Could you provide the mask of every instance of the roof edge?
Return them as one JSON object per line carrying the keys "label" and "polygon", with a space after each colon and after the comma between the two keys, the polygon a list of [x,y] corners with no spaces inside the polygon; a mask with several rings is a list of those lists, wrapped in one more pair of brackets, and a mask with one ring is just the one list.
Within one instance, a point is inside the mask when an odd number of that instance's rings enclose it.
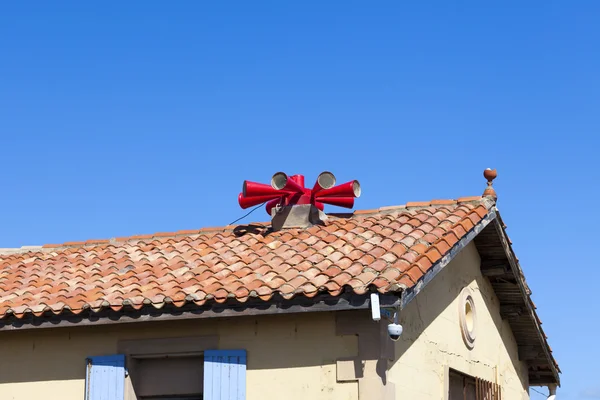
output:
{"label": "roof edge", "polygon": [[560,387],[560,374],[554,358],[550,352],[550,348],[528,293],[528,289],[523,274],[506,233],[504,231],[503,222],[493,201],[487,215],[460,240],[435,265],[426,272],[414,286],[403,291],[401,296],[400,309],[404,308],[450,263],[458,253],[468,245],[485,228],[492,223],[501,242],[502,246],[511,268],[515,276],[529,314],[535,324],[539,340],[543,345],[544,353],[548,360],[548,364],[552,370],[556,382]]}
{"label": "roof edge", "polygon": [[548,363],[553,373],[557,383],[560,387],[560,373],[556,361],[551,353],[549,344],[541,326],[541,324],[536,312],[530,296],[528,287],[525,281],[523,273],[513,249],[505,232],[501,218],[499,217],[495,222],[494,226],[499,237],[512,270],[517,282],[529,314],[535,324],[539,340],[543,345],[542,347],[549,362]]}
{"label": "roof edge", "polygon": [[435,265],[426,272],[414,286],[403,291],[400,308],[402,309],[406,307],[427,285],[430,282],[453,260],[455,256],[471,242],[486,226],[497,218],[497,214],[496,210],[492,208],[489,211],[487,215],[453,246]]}
{"label": "roof edge", "polygon": [[[258,300],[244,303],[213,303],[202,306],[198,306],[192,303],[182,307],[177,307],[170,305],[158,309],[148,305],[137,310],[131,307],[115,311],[109,308],[104,309],[98,312],[88,309],[86,314],[63,314],[55,315],[50,318],[42,316],[38,317],[31,315],[27,319],[0,320],[0,331],[21,331],[26,330],[123,324],[141,322],[200,319],[225,317],[304,313],[309,312],[324,312],[370,309],[370,292],[361,295],[354,293],[345,293],[337,296],[325,294],[310,298],[300,296],[287,300],[281,297],[273,298],[269,301],[262,301]],[[400,296],[393,294],[383,294],[379,293],[381,307],[397,308],[400,303]]]}

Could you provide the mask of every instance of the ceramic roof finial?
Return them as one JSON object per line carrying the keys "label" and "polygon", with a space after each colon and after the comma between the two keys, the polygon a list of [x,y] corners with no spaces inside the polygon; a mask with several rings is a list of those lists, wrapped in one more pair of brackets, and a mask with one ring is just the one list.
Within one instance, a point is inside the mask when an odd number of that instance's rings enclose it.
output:
{"label": "ceramic roof finial", "polygon": [[495,200],[497,200],[497,195],[492,185],[493,185],[493,180],[497,177],[497,173],[496,169],[492,169],[488,168],[484,171],[483,175],[487,180],[487,186],[482,196],[485,197],[491,197]]}

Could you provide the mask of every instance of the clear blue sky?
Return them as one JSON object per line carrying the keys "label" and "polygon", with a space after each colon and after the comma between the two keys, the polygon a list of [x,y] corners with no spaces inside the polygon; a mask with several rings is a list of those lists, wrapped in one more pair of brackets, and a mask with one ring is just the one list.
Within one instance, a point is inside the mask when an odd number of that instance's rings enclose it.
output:
{"label": "clear blue sky", "polygon": [[[498,168],[498,205],[525,272],[555,354],[564,372],[560,399],[600,399],[598,283],[600,279],[596,234],[599,224],[594,205],[600,195],[598,159],[600,120],[600,1],[404,2],[305,1],[301,2],[171,2],[141,1],[101,3],[66,2],[6,2],[0,5],[0,181],[0,248],[225,225],[243,214],[236,202],[243,180],[267,181],[273,172],[304,173],[311,183],[319,171],[332,170],[340,181],[359,179],[364,187],[356,208],[371,208],[413,201],[481,194],[486,184],[481,174],[485,167]],[[246,221],[268,219],[261,208]]]}

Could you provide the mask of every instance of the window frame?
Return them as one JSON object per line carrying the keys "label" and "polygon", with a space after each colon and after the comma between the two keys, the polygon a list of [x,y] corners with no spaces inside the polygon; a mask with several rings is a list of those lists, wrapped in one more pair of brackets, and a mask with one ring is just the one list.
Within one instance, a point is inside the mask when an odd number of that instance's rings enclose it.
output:
{"label": "window frame", "polygon": [[[161,337],[157,338],[120,340],[117,345],[118,352],[125,355],[126,361],[125,394],[124,400],[137,400],[131,375],[136,373],[136,364],[137,360],[162,358],[169,357],[185,357],[204,356],[204,351],[218,348],[219,336],[211,336]],[[178,396],[184,399],[185,396]]]}
{"label": "window frame", "polygon": [[459,369],[451,367],[448,365],[444,365],[444,380],[442,398],[444,400],[455,400],[450,398],[450,381],[451,375],[459,375],[471,380],[475,387],[475,400],[502,400],[502,386],[497,381],[497,367],[493,367],[493,377],[495,378],[490,381],[464,372]]}

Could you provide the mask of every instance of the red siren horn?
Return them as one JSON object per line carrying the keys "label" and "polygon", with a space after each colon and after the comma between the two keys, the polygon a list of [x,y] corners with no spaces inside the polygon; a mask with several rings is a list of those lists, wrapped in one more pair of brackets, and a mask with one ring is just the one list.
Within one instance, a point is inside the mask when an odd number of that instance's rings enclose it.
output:
{"label": "red siren horn", "polygon": [[260,204],[273,199],[277,199],[283,195],[280,193],[276,193],[271,195],[257,196],[245,197],[241,192],[238,197],[238,202],[241,208],[244,209]]}
{"label": "red siren horn", "polygon": [[347,208],[352,208],[354,205],[354,197],[318,197],[317,196],[316,201],[328,204],[342,207]]}
{"label": "red siren horn", "polygon": [[275,207],[279,205],[287,207],[291,206],[312,205],[323,212],[325,204],[348,208],[354,208],[354,199],[361,195],[361,187],[357,179],[336,186],[336,178],[330,171],[323,171],[318,177],[312,189],[305,188],[304,176],[300,174],[289,176],[283,172],[277,172],[272,176],[270,185],[244,180],[242,192],[238,197],[239,206],[244,209],[265,203],[265,211],[271,216]]}
{"label": "red siren horn", "polygon": [[315,184],[312,190],[313,197],[317,195],[317,193],[325,189],[329,189],[335,186],[336,180],[335,176],[331,172],[325,171],[319,175]]}
{"label": "red siren horn", "polygon": [[269,185],[248,181],[244,181],[243,188],[242,192],[244,197],[265,196],[269,196],[273,195],[280,196],[286,194],[276,190]]}
{"label": "red siren horn", "polygon": [[299,174],[288,177],[295,182],[300,186],[303,188],[304,188],[304,176],[302,175],[297,175]]}
{"label": "red siren horn", "polygon": [[358,198],[361,194],[361,189],[360,184],[357,180],[353,180],[328,189],[325,189],[318,192],[318,198],[331,197],[353,197]]}
{"label": "red siren horn", "polygon": [[282,172],[278,172],[273,175],[271,181],[271,185],[273,189],[278,190],[291,192],[304,193],[304,188],[293,179],[292,179]]}

